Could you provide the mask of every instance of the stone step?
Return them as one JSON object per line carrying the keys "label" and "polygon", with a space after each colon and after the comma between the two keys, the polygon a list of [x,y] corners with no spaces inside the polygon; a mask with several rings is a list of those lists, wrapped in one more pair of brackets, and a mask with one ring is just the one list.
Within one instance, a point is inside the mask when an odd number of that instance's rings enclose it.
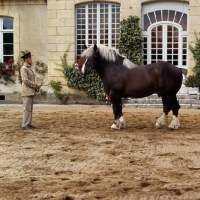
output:
{"label": "stone step", "polygon": [[[163,105],[161,104],[132,104],[128,103],[127,105],[125,102],[124,107],[128,107],[143,108],[163,108]],[[181,108],[188,109],[200,109],[200,104],[180,104]]]}
{"label": "stone step", "polygon": [[[152,95],[147,97],[141,98],[128,98],[124,101],[124,105],[127,106],[140,107],[142,107],[147,108],[145,107],[154,108],[161,108],[163,107],[162,103],[162,99],[156,94],[154,94]],[[182,109],[183,108],[195,108],[200,109],[200,101],[198,98],[197,100],[197,95],[181,94],[177,94],[177,98]]]}
{"label": "stone step", "polygon": [[[177,99],[197,99],[197,94],[177,94],[176,97],[177,95]],[[151,95],[140,99],[156,99],[160,98],[160,96],[159,98],[157,94],[153,94]],[[127,98],[130,99],[134,99],[132,98]]]}

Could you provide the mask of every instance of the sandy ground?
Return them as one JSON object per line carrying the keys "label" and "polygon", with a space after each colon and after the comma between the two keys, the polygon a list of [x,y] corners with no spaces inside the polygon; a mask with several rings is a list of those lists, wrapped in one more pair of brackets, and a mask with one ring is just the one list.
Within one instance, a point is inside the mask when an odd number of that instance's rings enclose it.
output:
{"label": "sandy ground", "polygon": [[[181,122],[181,129],[169,132],[165,127],[161,129],[154,129],[154,125],[157,117],[161,114],[162,109],[156,109],[125,107],[123,110],[127,124],[127,128],[119,131],[110,129],[113,119],[112,110],[110,106],[46,106],[34,105],[33,124],[38,128],[30,131],[25,131],[21,130],[22,113],[22,106],[7,106],[0,105],[0,200],[27,200],[31,199],[38,200],[84,200],[93,200],[97,199],[114,200],[169,200],[183,199],[185,200],[200,199],[200,109],[180,109],[180,113],[179,118]],[[170,123],[172,115],[167,118]]]}

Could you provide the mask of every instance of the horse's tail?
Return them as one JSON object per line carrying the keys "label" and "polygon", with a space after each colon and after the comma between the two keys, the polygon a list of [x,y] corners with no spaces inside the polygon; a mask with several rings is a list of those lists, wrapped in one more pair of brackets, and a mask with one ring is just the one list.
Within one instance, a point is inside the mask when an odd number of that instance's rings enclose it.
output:
{"label": "horse's tail", "polygon": [[181,73],[185,75],[186,78],[187,76],[188,70],[183,68],[182,68],[179,69],[183,72]]}

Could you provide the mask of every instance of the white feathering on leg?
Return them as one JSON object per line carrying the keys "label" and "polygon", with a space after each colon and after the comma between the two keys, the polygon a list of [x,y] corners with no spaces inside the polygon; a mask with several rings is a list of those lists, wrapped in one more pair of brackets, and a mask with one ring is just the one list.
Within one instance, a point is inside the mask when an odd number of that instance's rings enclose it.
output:
{"label": "white feathering on leg", "polygon": [[125,128],[126,126],[125,120],[124,116],[121,116],[119,119],[120,124],[121,128]]}
{"label": "white feathering on leg", "polygon": [[163,112],[161,116],[156,120],[155,128],[161,128],[161,127],[166,125],[167,119],[167,117],[165,113]]}
{"label": "white feathering on leg", "polygon": [[168,127],[168,128],[173,129],[178,129],[180,126],[180,121],[174,114],[171,122],[169,126]]}

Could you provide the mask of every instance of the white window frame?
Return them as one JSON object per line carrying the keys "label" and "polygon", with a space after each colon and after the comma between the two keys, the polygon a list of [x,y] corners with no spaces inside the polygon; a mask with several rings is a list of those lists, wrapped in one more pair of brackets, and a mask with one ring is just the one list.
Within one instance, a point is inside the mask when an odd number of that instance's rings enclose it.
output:
{"label": "white window frame", "polygon": [[[96,43],[99,44],[101,40],[108,40],[108,43],[102,45],[106,45],[109,47],[115,47],[115,49],[117,45],[117,41],[120,35],[120,5],[119,4],[109,3],[105,3],[101,2],[103,3],[92,3],[81,5],[80,4],[80,9],[85,9],[85,32],[85,40],[84,42],[86,46],[88,46],[93,45],[89,42],[88,41],[92,39],[89,39],[88,36],[88,31],[89,27],[88,20],[89,12],[88,14],[89,6],[90,5],[97,5],[97,15],[96,19],[97,21],[96,25],[97,25]],[[108,5],[108,18],[107,25],[106,29],[108,30],[108,38],[106,39],[101,39],[101,35],[100,31],[101,29],[100,25],[102,25],[102,23],[100,23],[101,18],[100,17],[100,9],[103,9],[99,7],[103,4],[106,5]],[[116,22],[112,23],[113,19],[112,14],[112,8],[114,5],[116,10],[117,9],[119,8],[119,13],[117,11],[117,13],[119,16],[119,18],[116,17],[115,21]],[[76,25],[76,54],[78,57],[78,45],[77,41],[79,40],[78,37],[79,33],[78,35],[77,23]],[[79,8],[79,6],[77,6],[76,9],[76,23],[77,21],[77,17],[79,13],[77,12]],[[84,50],[82,46],[79,50]],[[113,24],[115,24],[115,28],[112,27]],[[112,33],[112,30],[114,30],[115,34]],[[106,35],[107,34],[103,35],[106,36]],[[81,28],[80,31],[81,33]],[[114,43],[112,42],[115,41]]]}
{"label": "white window frame", "polygon": [[[188,67],[188,55],[187,57],[188,51],[188,28],[187,26],[187,31],[183,31],[182,26],[179,24],[172,21],[157,21],[156,19],[156,22],[152,24],[151,23],[147,30],[148,31],[142,31],[142,34],[144,38],[147,38],[147,52],[145,55],[147,58],[147,64],[151,63],[151,48],[148,47],[151,47],[151,30],[156,26],[161,25],[166,26],[164,25],[169,25],[173,26],[177,28],[179,32],[179,44],[178,48],[179,50],[178,61],[178,65],[176,66],[187,69]],[[149,3],[144,5],[142,9],[142,19],[145,14],[153,12],[160,10],[173,10],[177,12],[178,11],[187,14],[187,19],[188,17],[188,5],[187,3],[179,2],[156,2],[154,3]],[[187,52],[186,57],[187,55],[186,65],[183,65],[183,60],[182,58],[184,54],[182,54],[183,42],[183,38],[186,37],[187,39]],[[165,40],[166,41],[167,34],[166,31],[163,30],[163,37]],[[166,52],[162,52],[165,57],[167,56]],[[163,44],[164,47],[167,44]],[[163,46],[163,50],[165,50],[164,48]],[[167,61],[166,57],[165,60]],[[181,17],[182,18],[183,14]]]}
{"label": "white window frame", "polygon": [[[182,49],[183,39],[183,37],[187,37],[188,33],[187,31],[183,31],[181,26],[177,24],[172,22],[173,23],[165,22],[157,22],[159,23],[155,23],[151,25],[150,25],[147,31],[143,31],[143,37],[147,37],[147,46],[150,47],[151,45],[151,32],[153,28],[159,25],[163,25],[163,27],[167,27],[165,26],[168,25],[175,26],[179,31],[179,43],[178,50],[179,48],[179,53],[178,57],[179,57],[178,63],[178,67],[182,67],[185,68],[187,67],[182,65],[182,61],[181,57],[182,55],[180,50]],[[167,36],[167,31],[165,30],[162,31],[163,35],[162,36],[165,41],[166,42],[163,42],[163,52],[164,58],[163,56],[163,61],[167,61],[167,57],[166,48],[167,42],[166,44]],[[150,64],[151,60],[151,48],[147,48],[147,63]]]}
{"label": "white window frame", "polygon": [[[13,29],[3,29],[3,19],[5,18],[9,18],[7,17],[0,17],[0,62],[3,62],[3,57],[6,56],[12,56],[14,59],[14,18],[13,21]],[[3,52],[3,33],[13,33],[13,55],[4,55]]]}

